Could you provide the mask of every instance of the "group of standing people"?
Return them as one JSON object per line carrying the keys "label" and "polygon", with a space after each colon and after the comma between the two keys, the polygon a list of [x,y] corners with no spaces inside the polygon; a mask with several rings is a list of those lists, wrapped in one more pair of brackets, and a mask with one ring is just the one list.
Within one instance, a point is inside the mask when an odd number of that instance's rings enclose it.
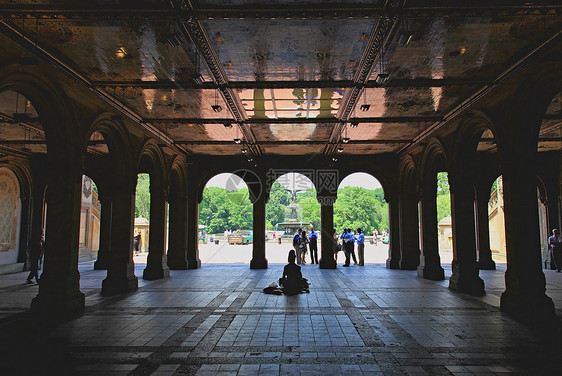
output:
{"label": "group of standing people", "polygon": [[[334,252],[334,256],[337,263],[338,252],[343,250],[345,257],[344,267],[349,267],[351,259],[352,258],[355,265],[364,266],[364,258],[365,236],[361,228],[358,228],[354,234],[350,228],[345,228],[339,237],[335,229],[333,230]],[[358,257],[358,261],[355,254],[355,244],[357,244]]]}
{"label": "group of standing people", "polygon": [[318,233],[314,231],[314,227],[311,226],[308,233],[300,227],[297,232],[293,238],[293,246],[295,250],[296,256],[296,260],[297,264],[306,264],[306,256],[309,249],[310,251],[311,264],[319,264],[318,255],[318,250],[317,246],[318,242]]}

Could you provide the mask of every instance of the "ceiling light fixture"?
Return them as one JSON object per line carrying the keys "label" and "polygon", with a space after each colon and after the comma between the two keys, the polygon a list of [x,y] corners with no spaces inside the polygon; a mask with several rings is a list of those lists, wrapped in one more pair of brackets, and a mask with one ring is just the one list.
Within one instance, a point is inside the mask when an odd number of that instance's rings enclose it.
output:
{"label": "ceiling light fixture", "polygon": [[359,124],[360,123],[356,120],[352,120],[350,123],[350,127],[355,128],[357,128]]}
{"label": "ceiling light fixture", "polygon": [[236,138],[232,141],[234,141],[234,143],[239,144],[241,143],[241,139],[240,138]]}
{"label": "ceiling light fixture", "polygon": [[241,151],[244,155],[245,154],[249,151],[245,148],[242,148]]}
{"label": "ceiling light fixture", "polygon": [[362,104],[360,107],[361,111],[364,111],[365,112],[369,110],[370,109],[370,105],[368,104]]}
{"label": "ceiling light fixture", "polygon": [[115,53],[118,58],[125,58],[127,55],[127,53],[124,47],[119,47],[116,51]]}
{"label": "ceiling light fixture", "polygon": [[218,89],[216,89],[215,92],[215,104],[211,106],[214,112],[218,113],[222,111],[222,105],[221,107],[218,103]]}
{"label": "ceiling light fixture", "polygon": [[232,128],[232,124],[230,123],[224,123],[223,126],[228,129]]}
{"label": "ceiling light fixture", "polygon": [[345,143],[349,143],[350,139],[351,138],[345,137],[343,139],[342,137],[342,142]]}
{"label": "ceiling light fixture", "polygon": [[332,161],[337,162],[338,158],[334,157],[333,156]]}
{"label": "ceiling light fixture", "polygon": [[377,84],[382,85],[384,85],[387,81],[389,77],[389,74],[385,73],[384,70],[384,64],[383,59],[384,61],[384,56],[382,53],[379,62],[380,62],[380,66],[379,73],[377,76],[375,80]]}
{"label": "ceiling light fixture", "polygon": [[337,152],[340,153],[341,153],[345,150],[344,149],[343,147],[339,147],[338,149],[337,147]]}

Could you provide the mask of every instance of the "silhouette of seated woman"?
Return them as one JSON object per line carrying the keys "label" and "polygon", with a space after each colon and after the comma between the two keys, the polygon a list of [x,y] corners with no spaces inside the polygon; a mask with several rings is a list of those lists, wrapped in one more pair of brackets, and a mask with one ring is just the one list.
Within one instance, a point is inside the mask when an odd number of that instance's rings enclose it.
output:
{"label": "silhouette of seated woman", "polygon": [[290,250],[288,257],[288,264],[284,268],[283,272],[283,276],[279,281],[283,288],[283,293],[290,296],[298,294],[304,291],[308,293],[308,282],[302,277],[301,268],[300,266],[296,265],[295,261],[296,259],[296,255],[295,250]]}

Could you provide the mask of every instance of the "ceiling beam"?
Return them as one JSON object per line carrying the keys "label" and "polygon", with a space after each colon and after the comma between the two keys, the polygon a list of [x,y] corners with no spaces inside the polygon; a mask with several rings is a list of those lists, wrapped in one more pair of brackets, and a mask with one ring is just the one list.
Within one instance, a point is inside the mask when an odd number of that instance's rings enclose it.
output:
{"label": "ceiling beam", "polygon": [[[129,80],[125,81],[93,81],[91,86],[105,88],[117,88],[128,87],[146,89],[179,90],[189,90],[220,89],[221,87],[213,82],[207,82],[200,84],[190,81],[180,81],[162,80],[154,81]],[[385,88],[392,87],[415,88],[458,86],[478,86],[491,84],[494,81],[488,80],[453,78],[443,79],[417,78],[407,78],[391,79],[383,85],[377,83],[373,80],[366,81],[363,86],[367,88]],[[341,88],[346,89],[353,86],[354,82],[350,80],[331,81],[325,80],[319,81],[230,81],[225,87],[232,89],[282,89],[305,88]]]}
{"label": "ceiling beam", "polygon": [[[317,140],[313,141],[309,140],[277,141],[264,140],[260,141],[256,142],[263,146],[274,146],[297,145],[324,145],[328,142],[325,140]],[[380,139],[378,140],[351,140],[347,143],[340,146],[345,147],[345,145],[359,145],[382,144],[398,144],[411,143],[413,139]],[[179,140],[174,143],[185,145],[204,145],[211,146],[215,145],[230,146],[240,146],[237,144],[232,141],[219,141],[207,140],[203,141],[187,140]]]}
{"label": "ceiling beam", "polygon": [[[261,7],[244,6],[240,7],[199,7],[191,5],[189,12],[189,16],[199,20],[258,19],[353,19],[376,18],[380,17],[386,12],[383,7],[371,6],[363,4],[342,6],[338,5],[315,4],[310,6],[302,5],[293,5],[289,7],[277,7],[273,6]],[[166,19],[175,18],[174,12],[165,1],[160,5],[148,4],[141,2],[133,8],[121,5],[108,5],[88,4],[82,6],[59,4],[0,4],[0,18],[30,18],[59,20],[63,18],[70,19],[148,19]],[[544,2],[538,4],[531,2],[515,4],[482,0],[472,0],[469,5],[461,4],[453,4],[449,1],[433,2],[429,5],[421,2],[409,2],[409,6],[405,7],[397,12],[398,17],[411,18],[432,18],[438,15],[478,16],[500,14],[504,16],[516,16],[522,14],[528,14],[540,16],[556,14],[561,11],[562,7],[558,1]]]}
{"label": "ceiling beam", "polygon": [[[349,123],[365,124],[374,123],[407,123],[443,121],[443,116],[390,116],[386,117],[376,117],[354,118],[349,119]],[[258,124],[263,124],[267,125],[272,124],[336,124],[341,121],[336,118],[282,118],[274,119],[250,118],[242,122],[247,125]],[[190,118],[146,118],[145,121],[156,124],[160,123],[163,124],[186,124],[184,125],[193,124],[216,125],[224,126],[224,124],[237,125],[233,119],[212,119]]]}

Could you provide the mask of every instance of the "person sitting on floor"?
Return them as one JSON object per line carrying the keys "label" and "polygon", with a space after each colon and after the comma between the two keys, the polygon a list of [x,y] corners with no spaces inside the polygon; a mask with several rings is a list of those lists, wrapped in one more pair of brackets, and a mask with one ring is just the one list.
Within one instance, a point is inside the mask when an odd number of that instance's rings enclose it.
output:
{"label": "person sitting on floor", "polygon": [[283,288],[283,293],[290,296],[298,294],[302,292],[309,292],[309,287],[308,283],[306,279],[302,277],[301,268],[300,266],[296,265],[295,261],[296,259],[296,255],[295,250],[290,250],[288,257],[288,264],[284,268],[283,273],[283,277],[279,281]]}

